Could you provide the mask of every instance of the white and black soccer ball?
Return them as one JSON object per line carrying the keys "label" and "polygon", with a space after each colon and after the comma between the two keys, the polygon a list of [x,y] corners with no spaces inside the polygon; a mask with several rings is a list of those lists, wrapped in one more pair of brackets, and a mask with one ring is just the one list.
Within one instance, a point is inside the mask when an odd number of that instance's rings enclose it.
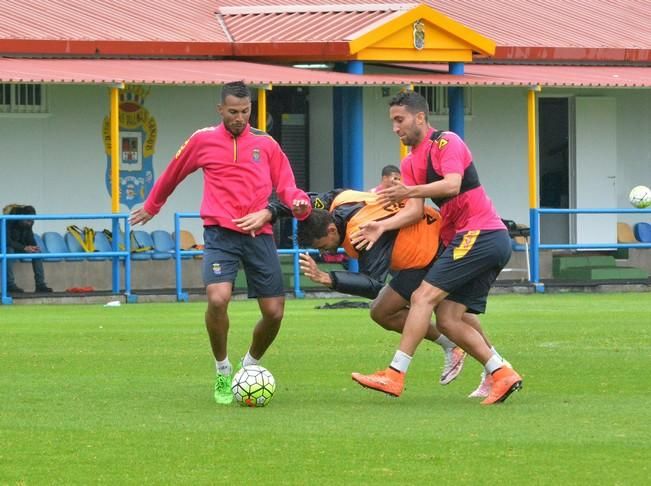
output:
{"label": "white and black soccer ball", "polygon": [[242,367],[234,376],[232,382],[232,391],[235,399],[240,405],[250,407],[265,407],[273,397],[276,386],[274,377],[266,368],[256,365]]}
{"label": "white and black soccer ball", "polygon": [[629,200],[632,205],[637,208],[642,209],[646,208],[651,206],[651,189],[646,186],[640,185],[635,187],[630,191],[629,196]]}

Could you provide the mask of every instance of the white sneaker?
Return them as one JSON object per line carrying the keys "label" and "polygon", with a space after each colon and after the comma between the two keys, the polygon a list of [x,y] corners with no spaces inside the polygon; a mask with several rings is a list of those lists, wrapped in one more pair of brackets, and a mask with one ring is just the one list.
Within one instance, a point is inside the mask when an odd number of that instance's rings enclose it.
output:
{"label": "white sneaker", "polygon": [[481,380],[478,386],[473,392],[468,395],[469,398],[484,398],[489,395],[492,384],[492,376],[484,371],[481,375]]}
{"label": "white sneaker", "polygon": [[463,367],[466,355],[466,353],[459,346],[445,350],[445,361],[444,368],[440,377],[440,385],[446,385],[453,381],[460,373]]}

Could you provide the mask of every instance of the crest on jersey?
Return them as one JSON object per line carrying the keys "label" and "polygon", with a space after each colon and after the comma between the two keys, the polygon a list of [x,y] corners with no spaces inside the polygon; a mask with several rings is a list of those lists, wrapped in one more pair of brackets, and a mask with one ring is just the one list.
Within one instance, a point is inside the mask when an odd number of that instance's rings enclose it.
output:
{"label": "crest on jersey", "polygon": [[256,149],[258,148],[252,150],[252,160],[255,162],[259,162],[260,160],[260,149]]}
{"label": "crest on jersey", "polygon": [[[151,89],[136,85],[127,85],[119,94],[119,185],[120,203],[130,208],[145,201],[154,183],[153,162],[157,132],[157,124],[154,118],[143,105]],[[102,131],[107,162],[105,181],[109,195],[112,193],[111,167],[112,163],[111,152],[110,115],[104,118]]]}

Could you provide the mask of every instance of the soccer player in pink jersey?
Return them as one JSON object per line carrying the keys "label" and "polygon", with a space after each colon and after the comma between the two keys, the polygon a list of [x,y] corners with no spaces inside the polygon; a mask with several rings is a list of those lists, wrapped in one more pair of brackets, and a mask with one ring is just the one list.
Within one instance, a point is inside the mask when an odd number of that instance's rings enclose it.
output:
{"label": "soccer player in pink jersey", "polygon": [[389,367],[370,375],[353,373],[352,378],[363,386],[399,397],[404,387],[404,378],[415,351],[425,335],[434,310],[438,329],[481,363],[492,382],[488,395],[481,403],[487,405],[502,402],[522,386],[522,379],[473,327],[464,322],[462,317],[465,312],[484,313],[490,288],[512,254],[509,234],[479,180],[470,151],[464,142],[454,133],[437,131],[428,124],[429,107],[426,100],[416,92],[402,92],[390,101],[390,115],[394,131],[404,144],[412,147],[412,151],[401,163],[402,182],[380,191],[378,195],[387,202],[408,201],[403,209],[391,218],[368,223],[353,237],[356,247],[369,249],[385,231],[394,230],[413,223],[423,216],[424,198],[429,198],[440,207],[442,220],[441,239],[445,249],[429,270],[420,286],[411,296],[410,307],[399,346]]}
{"label": "soccer player in pink jersey", "polygon": [[232,403],[231,381],[234,370],[227,353],[227,339],[230,322],[227,310],[232,295],[233,285],[241,262],[245,271],[249,298],[256,298],[262,315],[254,330],[250,347],[242,362],[243,366],[257,364],[273,341],[279,331],[284,312],[284,290],[280,265],[270,223],[274,210],[267,205],[274,188],[278,197],[300,221],[311,213],[310,198],[297,187],[289,161],[277,142],[267,134],[250,126],[251,96],[248,87],[241,81],[224,84],[221,94],[221,104],[217,107],[223,121],[219,125],[198,130],[183,145],[156,182],[143,206],[133,212],[130,219],[132,224],[144,224],[157,214],[177,185],[192,172],[202,169],[204,177],[204,189],[200,212],[204,227],[204,242],[203,275],[208,303],[205,321],[217,370],[214,397],[218,404]]}

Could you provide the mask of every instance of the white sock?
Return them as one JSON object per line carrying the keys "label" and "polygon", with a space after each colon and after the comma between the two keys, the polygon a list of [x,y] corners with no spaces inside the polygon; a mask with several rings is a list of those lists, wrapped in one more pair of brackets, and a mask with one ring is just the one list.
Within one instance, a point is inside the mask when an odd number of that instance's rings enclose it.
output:
{"label": "white sock", "polygon": [[244,367],[246,366],[257,365],[259,364],[259,360],[251,356],[250,352],[247,352],[247,353],[243,359],[242,366]]}
{"label": "white sock", "polygon": [[216,367],[217,373],[224,375],[231,375],[233,370],[232,365],[227,356],[224,360],[220,361],[216,361]]}
{"label": "white sock", "polygon": [[412,359],[412,357],[401,351],[397,350],[391,363],[390,367],[395,369],[403,373],[406,373]]}
{"label": "white sock", "polygon": [[504,359],[495,348],[494,346],[490,348],[490,349],[494,355],[495,355],[500,359],[504,361]]}
{"label": "white sock", "polygon": [[509,366],[507,367],[512,368],[511,364],[498,353],[494,347],[491,347],[491,350],[493,353],[495,355],[500,359],[502,360],[504,365]]}
{"label": "white sock", "polygon": [[442,334],[434,341],[438,344],[445,349],[451,349],[456,347],[456,344],[453,342],[443,334]]}
{"label": "white sock", "polygon": [[496,370],[504,366],[504,362],[503,361],[498,355],[495,354],[491,356],[491,358],[486,362],[485,366],[485,370],[490,374],[494,372]]}

